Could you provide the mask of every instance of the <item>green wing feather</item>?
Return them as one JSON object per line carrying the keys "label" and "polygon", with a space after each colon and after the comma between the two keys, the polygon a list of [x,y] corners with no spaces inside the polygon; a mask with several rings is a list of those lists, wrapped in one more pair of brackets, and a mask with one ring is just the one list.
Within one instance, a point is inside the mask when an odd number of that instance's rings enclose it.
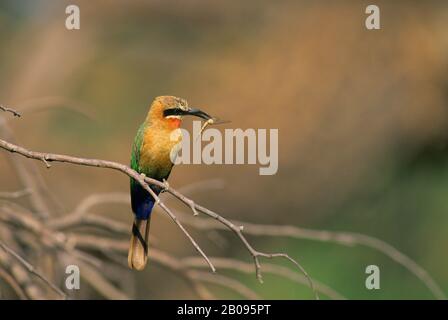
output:
{"label": "green wing feather", "polygon": [[[131,165],[130,163],[131,168],[139,173],[141,173],[140,162],[140,152],[143,141],[145,129],[146,129],[146,123],[143,123],[139,128],[135,137],[134,140],[132,148],[131,157]],[[137,182],[133,179],[131,177],[131,187],[133,187]]]}

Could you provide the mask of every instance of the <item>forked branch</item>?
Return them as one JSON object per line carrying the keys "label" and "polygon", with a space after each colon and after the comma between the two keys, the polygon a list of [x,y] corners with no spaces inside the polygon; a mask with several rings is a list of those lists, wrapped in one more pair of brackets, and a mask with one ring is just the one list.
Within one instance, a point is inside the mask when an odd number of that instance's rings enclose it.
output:
{"label": "forked branch", "polygon": [[280,257],[286,259],[294,264],[304,274],[307,279],[316,299],[319,299],[312,280],[301,265],[294,259],[285,253],[266,253],[258,251],[251,245],[243,234],[243,226],[236,226],[230,221],[215,212],[208,209],[197,204],[192,200],[174,189],[165,182],[161,182],[142,175],[125,165],[115,162],[105,160],[81,158],[65,155],[32,151],[4,140],[0,139],[0,148],[10,152],[18,154],[28,158],[42,161],[49,169],[52,162],[57,162],[116,170],[121,172],[134,179],[154,198],[156,202],[175,223],[187,237],[194,247],[206,261],[212,271],[215,273],[216,269],[211,261],[192,237],[179,220],[172,210],[167,207],[154,192],[149,185],[154,185],[160,187],[171,194],[184,203],[192,210],[193,214],[200,212],[218,221],[236,234],[251,255],[254,261],[255,271],[257,279],[262,282],[261,264],[260,257],[271,258]]}

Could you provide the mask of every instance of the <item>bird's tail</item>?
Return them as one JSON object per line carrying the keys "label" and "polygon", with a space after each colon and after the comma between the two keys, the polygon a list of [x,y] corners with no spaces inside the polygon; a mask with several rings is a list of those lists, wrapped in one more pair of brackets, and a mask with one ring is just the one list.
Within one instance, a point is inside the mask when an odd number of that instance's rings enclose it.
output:
{"label": "bird's tail", "polygon": [[132,234],[130,242],[130,246],[128,256],[128,264],[131,269],[143,270],[147,262],[148,254],[148,243],[150,224],[150,216],[145,220],[135,218],[132,228]]}

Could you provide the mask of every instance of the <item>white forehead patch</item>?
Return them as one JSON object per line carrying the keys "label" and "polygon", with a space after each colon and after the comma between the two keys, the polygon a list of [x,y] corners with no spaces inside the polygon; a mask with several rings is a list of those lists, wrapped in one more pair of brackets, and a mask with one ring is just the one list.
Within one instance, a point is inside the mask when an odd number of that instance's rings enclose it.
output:
{"label": "white forehead patch", "polygon": [[186,100],[179,98],[177,98],[178,107],[183,110],[185,111],[188,110],[188,104]]}

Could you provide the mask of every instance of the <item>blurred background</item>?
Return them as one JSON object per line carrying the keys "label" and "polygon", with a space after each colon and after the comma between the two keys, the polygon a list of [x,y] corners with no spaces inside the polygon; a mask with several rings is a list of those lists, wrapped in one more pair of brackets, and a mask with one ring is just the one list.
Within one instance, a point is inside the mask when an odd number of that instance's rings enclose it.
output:
{"label": "blurred background", "polygon": [[[191,195],[196,201],[228,218],[255,223],[289,225],[315,229],[358,232],[384,240],[414,260],[428,272],[444,292],[448,294],[448,213],[448,3],[444,1],[374,1],[381,11],[381,30],[368,31],[365,27],[365,9],[372,1],[201,1],[96,1],[2,0],[0,6],[0,104],[28,111],[21,119],[8,119],[8,126],[21,144],[31,149],[128,163],[133,138],[154,96],[169,94],[182,97],[211,114],[232,122],[218,128],[277,128],[279,132],[279,170],[274,176],[260,176],[255,165],[184,165],[174,168],[169,183],[178,188],[214,178],[222,182],[222,188],[199,191]],[[313,278],[331,287],[348,299],[434,299],[433,295],[417,277],[382,253],[365,247],[346,247],[335,244],[279,237],[249,237],[257,249],[270,252],[285,251],[298,260]],[[49,189],[47,207],[55,217],[67,214],[85,197],[93,193],[128,192],[128,178],[112,171],[56,164],[49,170],[36,161],[36,167]],[[143,299],[169,299],[196,298],[187,285],[171,273],[150,263],[145,271],[138,273],[122,268],[123,277],[129,278],[131,296]],[[312,299],[309,287],[266,274],[264,284],[259,284],[253,275],[222,271],[226,275],[241,282],[266,299]],[[178,257],[196,255],[196,251],[173,223],[157,211],[150,226],[158,247]],[[218,231],[225,240],[219,245],[193,228],[192,233],[208,254],[251,262],[251,258],[231,233]],[[0,191],[14,191],[22,187],[6,156],[6,151],[0,157]],[[132,215],[129,207],[117,204],[95,208],[97,214],[131,225]],[[65,7],[70,4],[79,5],[81,12],[81,29],[69,31],[65,27]],[[365,286],[365,267],[373,264],[381,269],[381,290],[367,290]],[[81,290],[73,294],[73,298],[103,298],[81,282]],[[236,293],[211,285],[210,289],[221,298],[241,298]],[[270,262],[292,268],[288,263],[274,260]]]}

